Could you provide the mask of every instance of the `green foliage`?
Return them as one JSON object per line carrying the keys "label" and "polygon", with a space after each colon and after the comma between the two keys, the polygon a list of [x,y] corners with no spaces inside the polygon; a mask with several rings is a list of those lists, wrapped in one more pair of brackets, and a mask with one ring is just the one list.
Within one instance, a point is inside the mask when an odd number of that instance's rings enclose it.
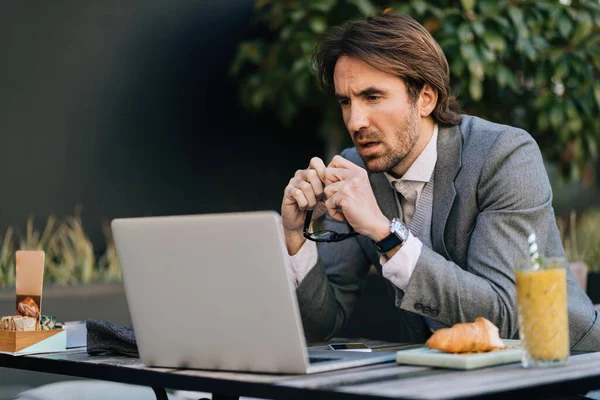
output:
{"label": "green foliage", "polygon": [[336,103],[324,93],[317,90],[310,61],[317,39],[343,22],[360,17],[377,15],[387,8],[410,15],[424,25],[441,45],[450,65],[452,90],[464,104],[465,112],[498,122],[523,127],[535,137],[547,158],[561,163],[563,173],[569,178],[578,178],[584,166],[598,157],[598,142],[600,138],[600,8],[598,1],[588,0],[559,1],[479,0],[398,1],[374,0],[298,0],[290,1],[256,0],[257,22],[268,29],[269,34],[240,44],[230,71],[240,79],[240,97],[246,107],[253,110],[273,109],[284,123],[291,124],[305,110],[316,110],[322,117],[320,125],[325,136],[332,131],[322,127],[335,125],[343,132]]}
{"label": "green foliage", "polygon": [[583,213],[578,217],[574,211],[570,214],[568,223],[561,218],[557,218],[557,222],[560,230],[563,243],[568,259],[573,262],[583,261],[588,267],[590,271],[600,272],[600,209],[590,209]]}
{"label": "green foliage", "polygon": [[[104,231],[107,243],[106,253],[96,262],[92,244],[83,229],[79,210],[76,210],[75,215],[59,221],[53,215],[48,218],[44,229],[41,234],[34,227],[34,221],[31,216],[27,221],[25,235],[19,239],[15,237],[13,228],[9,226],[4,237],[0,239],[0,287],[15,286],[15,250],[43,250],[45,254],[45,261],[44,282],[65,285],[103,281],[121,281],[120,269],[109,227],[105,226]],[[20,243],[16,248],[15,243]]]}

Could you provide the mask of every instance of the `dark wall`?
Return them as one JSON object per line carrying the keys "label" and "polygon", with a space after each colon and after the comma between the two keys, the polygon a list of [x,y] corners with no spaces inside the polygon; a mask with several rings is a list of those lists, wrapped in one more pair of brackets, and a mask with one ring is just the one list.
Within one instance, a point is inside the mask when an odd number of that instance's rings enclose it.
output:
{"label": "dark wall", "polygon": [[90,1],[62,0],[58,2],[11,2],[3,5],[0,15],[0,144],[0,231],[10,224],[22,228],[28,215],[33,214],[41,225],[49,214],[70,215],[76,204],[83,204],[84,225],[96,244],[103,244],[100,221],[122,216],[181,214],[279,208],[283,189],[294,171],[322,152],[309,118],[303,125],[285,129],[267,114],[260,117],[249,115],[238,104],[234,84],[227,73],[238,40],[257,34],[252,24],[253,0],[247,0],[162,0]]}

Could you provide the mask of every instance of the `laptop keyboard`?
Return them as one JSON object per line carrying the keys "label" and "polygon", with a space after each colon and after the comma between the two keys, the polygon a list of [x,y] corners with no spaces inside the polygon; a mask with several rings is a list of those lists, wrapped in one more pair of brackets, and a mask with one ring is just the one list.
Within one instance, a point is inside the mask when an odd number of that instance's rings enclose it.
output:
{"label": "laptop keyboard", "polygon": [[336,360],[336,358],[318,357],[309,357],[309,362],[310,364],[314,364],[322,362],[331,361]]}

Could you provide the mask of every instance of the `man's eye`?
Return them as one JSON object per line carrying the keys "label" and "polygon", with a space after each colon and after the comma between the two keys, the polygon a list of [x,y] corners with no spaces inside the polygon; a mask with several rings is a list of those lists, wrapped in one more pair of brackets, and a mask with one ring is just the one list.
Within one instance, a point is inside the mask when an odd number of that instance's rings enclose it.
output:
{"label": "man's eye", "polygon": [[349,100],[339,100],[339,104],[342,106],[346,106],[350,104]]}
{"label": "man's eye", "polygon": [[380,99],[380,96],[372,95],[370,96],[369,96],[366,98],[370,101],[375,101]]}

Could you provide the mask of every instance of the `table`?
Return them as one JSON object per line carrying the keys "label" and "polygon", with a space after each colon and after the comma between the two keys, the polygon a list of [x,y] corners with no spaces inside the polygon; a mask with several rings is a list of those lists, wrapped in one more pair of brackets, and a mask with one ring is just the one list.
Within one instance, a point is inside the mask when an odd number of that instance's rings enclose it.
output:
{"label": "table", "polygon": [[[23,356],[0,354],[0,366],[12,368],[133,384],[152,387],[159,400],[166,399],[165,388],[194,391],[213,392],[213,399],[229,400],[244,396],[274,399],[382,399],[397,398],[401,399],[500,398],[537,398],[576,395],[600,388],[600,353],[572,355],[568,367],[552,369],[524,369],[517,363],[469,371],[461,371],[402,365],[390,363],[311,375],[275,375],[175,369],[147,368],[136,358],[111,355],[90,356],[83,350],[60,353]],[[393,351],[406,346],[382,342],[367,342],[376,351]]]}

